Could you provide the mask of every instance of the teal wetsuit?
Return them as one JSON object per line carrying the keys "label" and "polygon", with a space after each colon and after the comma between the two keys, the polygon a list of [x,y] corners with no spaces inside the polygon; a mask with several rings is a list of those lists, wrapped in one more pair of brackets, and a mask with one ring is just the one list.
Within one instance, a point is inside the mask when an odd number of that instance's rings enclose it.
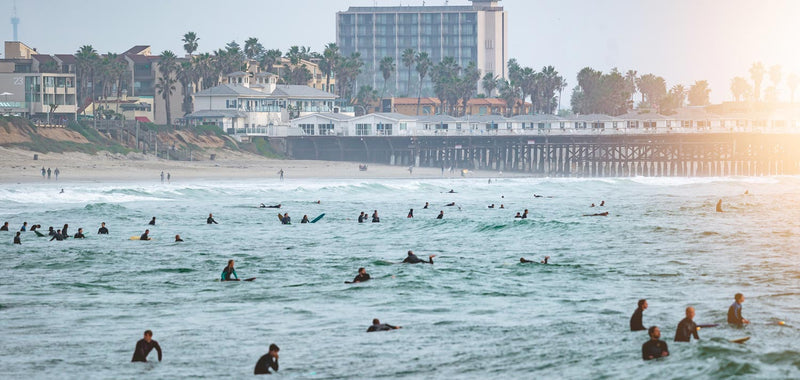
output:
{"label": "teal wetsuit", "polygon": [[222,272],[221,275],[221,281],[230,281],[232,275],[238,281],[238,277],[234,269],[226,266]]}

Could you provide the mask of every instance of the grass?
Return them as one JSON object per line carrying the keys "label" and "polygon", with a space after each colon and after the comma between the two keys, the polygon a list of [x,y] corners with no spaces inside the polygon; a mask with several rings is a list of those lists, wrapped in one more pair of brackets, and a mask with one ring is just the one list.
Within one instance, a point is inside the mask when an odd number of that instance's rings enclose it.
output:
{"label": "grass", "polygon": [[281,159],[285,157],[274,149],[269,143],[267,139],[259,139],[257,138],[251,143],[247,145],[246,149],[251,152],[255,153],[268,158]]}

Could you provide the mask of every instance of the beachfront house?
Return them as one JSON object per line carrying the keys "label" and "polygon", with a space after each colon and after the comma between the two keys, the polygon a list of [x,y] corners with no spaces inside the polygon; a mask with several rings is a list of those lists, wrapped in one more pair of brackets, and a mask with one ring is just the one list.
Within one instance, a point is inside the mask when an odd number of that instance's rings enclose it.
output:
{"label": "beachfront house", "polygon": [[548,133],[552,130],[563,130],[567,128],[567,123],[565,120],[554,115],[536,114],[538,115],[521,115],[510,118],[514,124],[514,130],[517,130],[526,132],[535,131],[543,133]]}
{"label": "beachfront house", "polygon": [[342,136],[348,133],[350,121],[354,117],[340,113],[315,113],[296,118],[290,121],[292,129],[301,130],[303,135],[314,136],[330,136],[335,135]]}

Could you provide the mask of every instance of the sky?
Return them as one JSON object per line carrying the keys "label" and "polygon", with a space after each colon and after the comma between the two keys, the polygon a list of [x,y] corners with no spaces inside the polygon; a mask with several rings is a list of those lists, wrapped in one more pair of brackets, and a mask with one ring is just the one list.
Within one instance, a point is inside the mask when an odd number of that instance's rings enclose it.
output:
{"label": "sky", "polygon": [[[624,72],[632,68],[640,74],[651,73],[664,77],[669,85],[682,84],[688,87],[697,80],[709,80],[712,102],[731,101],[730,82],[735,75],[750,79],[748,68],[758,60],[766,66],[781,65],[784,75],[778,87],[780,99],[788,100],[789,92],[785,79],[792,72],[800,75],[800,0],[501,0],[501,4],[509,14],[509,54],[523,65],[537,69],[552,64],[567,80],[569,89],[575,85],[577,71],[588,66],[605,72],[615,67]],[[257,37],[266,48],[278,48],[284,51],[291,45],[309,46],[319,52],[326,43],[335,41],[335,13],[351,6],[371,6],[422,5],[422,0],[137,0],[133,2],[112,0],[16,0],[20,40],[42,53],[74,53],[81,45],[90,44],[100,52],[122,52],[135,45],[150,45],[155,55],[166,49],[183,55],[181,37],[189,30],[199,34],[199,52],[212,51],[234,39],[241,44],[249,37]],[[5,41],[13,39],[10,18],[14,0],[0,0],[0,38]],[[426,0],[427,5],[443,5],[445,0]],[[449,5],[467,5],[467,0],[451,0]]]}

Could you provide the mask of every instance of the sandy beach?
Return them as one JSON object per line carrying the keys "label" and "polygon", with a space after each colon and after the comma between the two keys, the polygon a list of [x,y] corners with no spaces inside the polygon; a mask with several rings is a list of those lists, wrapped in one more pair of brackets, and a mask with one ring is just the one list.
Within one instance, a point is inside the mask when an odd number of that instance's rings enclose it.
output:
{"label": "sandy beach", "polygon": [[[265,158],[257,155],[226,150],[215,150],[216,157],[213,162],[206,157],[200,161],[170,161],[136,153],[125,155],[100,152],[95,155],[74,152],[60,153],[37,153],[25,150],[0,148],[0,159],[4,162],[0,172],[0,183],[25,183],[42,181],[41,168],[59,169],[60,173],[58,180],[68,182],[123,182],[160,181],[160,172],[169,173],[173,181],[211,179],[221,180],[230,179],[260,179],[277,178],[279,170],[283,169],[286,179],[299,178],[442,178],[441,168],[414,168],[410,175],[407,167],[369,164],[367,171],[360,171],[356,162],[282,160]],[[486,171],[469,171],[468,177],[493,178],[500,176],[516,176],[512,174]],[[455,170],[451,173],[446,169],[444,177],[460,177],[460,170]],[[33,160],[34,154],[38,154],[38,160]]]}

